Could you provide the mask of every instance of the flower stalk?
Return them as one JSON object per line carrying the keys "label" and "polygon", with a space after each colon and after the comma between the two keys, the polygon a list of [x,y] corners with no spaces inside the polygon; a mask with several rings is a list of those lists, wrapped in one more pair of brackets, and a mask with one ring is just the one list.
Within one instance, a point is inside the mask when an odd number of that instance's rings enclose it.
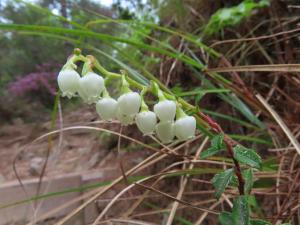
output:
{"label": "flower stalk", "polygon": [[[75,49],[73,54],[64,66],[62,71],[67,69],[75,71],[77,67],[75,63],[79,61],[85,62],[82,71],[83,76],[89,76],[88,73],[94,70],[98,70],[105,79],[104,83],[106,84],[114,79],[121,79],[122,83],[121,92],[122,94],[119,98],[117,103],[111,99],[105,87],[102,94],[104,101],[99,100],[98,105],[98,111],[105,119],[111,119],[108,112],[101,111],[101,105],[107,104],[112,109],[117,107],[116,116],[123,124],[131,124],[137,114],[139,114],[138,121],[140,130],[145,134],[151,133],[155,126],[155,130],[157,134],[164,143],[172,141],[175,135],[177,129],[177,137],[184,140],[193,136],[185,137],[187,131],[193,133],[190,127],[195,127],[195,119],[208,136],[213,136],[213,133],[220,134],[224,134],[224,142],[226,146],[228,154],[233,161],[235,173],[238,179],[239,186],[238,187],[240,195],[244,195],[244,188],[245,182],[242,176],[241,169],[239,162],[235,159],[234,155],[233,148],[236,143],[225,134],[220,126],[208,116],[203,113],[197,108],[181,98],[176,98],[163,84],[153,81],[147,86],[143,85],[131,78],[127,76],[125,71],[121,71],[121,74],[108,71],[103,67],[95,57],[91,56],[82,56],[80,49]],[[148,90],[160,100],[154,107],[154,113],[149,110],[147,105],[144,100],[144,95]],[[141,95],[131,90],[130,86],[141,91]],[[185,111],[193,112],[191,116],[186,115]],[[156,126],[156,115],[160,121]],[[175,128],[174,122],[175,114],[177,123]],[[149,121],[151,117],[151,124],[146,124],[145,121]],[[73,95],[72,89],[69,95]],[[75,81],[76,76],[77,75],[73,75]]]}

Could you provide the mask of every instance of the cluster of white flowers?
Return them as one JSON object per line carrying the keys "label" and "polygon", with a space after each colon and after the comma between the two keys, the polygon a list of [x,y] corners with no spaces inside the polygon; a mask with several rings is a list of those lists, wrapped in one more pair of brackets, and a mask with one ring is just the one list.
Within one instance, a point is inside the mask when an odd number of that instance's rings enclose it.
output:
{"label": "cluster of white flowers", "polygon": [[123,125],[133,124],[135,122],[139,130],[145,135],[151,135],[155,133],[160,140],[164,143],[170,143],[176,136],[179,141],[184,141],[195,136],[196,126],[196,121],[194,117],[186,115],[181,108],[177,105],[175,101],[166,99],[164,98],[154,105],[154,112],[149,110],[141,95],[139,93],[131,91],[128,86],[123,92],[116,101],[109,95],[105,87],[104,79],[99,75],[93,72],[87,72],[84,76],[80,76],[74,69],[62,69],[57,78],[58,84],[63,96],[70,98],[79,95],[87,104],[96,104],[96,110],[102,120],[110,121],[117,118]]}

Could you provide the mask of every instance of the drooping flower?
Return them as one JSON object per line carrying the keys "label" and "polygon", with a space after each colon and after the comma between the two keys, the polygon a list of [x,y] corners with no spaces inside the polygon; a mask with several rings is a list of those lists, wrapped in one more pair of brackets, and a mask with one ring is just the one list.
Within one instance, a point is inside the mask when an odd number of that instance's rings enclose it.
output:
{"label": "drooping flower", "polygon": [[121,114],[129,116],[134,115],[138,113],[141,105],[141,99],[140,95],[136,92],[128,92],[126,93],[121,95],[118,99],[118,108]]}
{"label": "drooping flower", "polygon": [[175,134],[174,133],[174,122],[172,121],[161,121],[156,125],[155,130],[158,138],[165,144],[171,142],[174,138]]}
{"label": "drooping flower", "polygon": [[96,103],[96,110],[100,117],[104,120],[111,120],[115,118],[116,117],[117,109],[118,105],[116,100],[110,97],[105,97],[101,99]]}
{"label": "drooping flower", "polygon": [[62,93],[62,96],[65,96],[69,98],[75,96],[79,88],[79,84],[80,76],[75,70],[70,69],[60,70],[58,77],[57,78],[58,85]]}
{"label": "drooping flower", "polygon": [[80,96],[84,101],[85,102],[89,104],[94,103],[99,99],[100,95],[104,89],[105,88],[104,83],[104,79],[99,75],[93,72],[88,72],[86,75],[79,80],[79,88],[78,92]]}
{"label": "drooping flower", "polygon": [[137,126],[141,132],[145,135],[149,135],[153,133],[155,129],[156,123],[157,125],[157,120],[156,115],[154,112],[150,111],[143,111],[137,114],[135,119]]}
{"label": "drooping flower", "polygon": [[192,116],[187,116],[187,115],[185,116],[180,118],[175,121],[175,126],[174,124],[175,130],[175,135],[179,140],[184,141],[194,137],[195,136],[196,126],[196,119]]}
{"label": "drooping flower", "polygon": [[176,113],[176,104],[174,101],[170,100],[163,100],[154,105],[154,111],[159,119],[164,122],[167,121],[173,121],[175,117]]}
{"label": "drooping flower", "polygon": [[119,120],[122,125],[126,125],[124,126],[130,125],[134,123],[134,119],[136,114],[130,114],[130,115],[122,113],[119,107],[117,109],[116,116],[118,120]]}

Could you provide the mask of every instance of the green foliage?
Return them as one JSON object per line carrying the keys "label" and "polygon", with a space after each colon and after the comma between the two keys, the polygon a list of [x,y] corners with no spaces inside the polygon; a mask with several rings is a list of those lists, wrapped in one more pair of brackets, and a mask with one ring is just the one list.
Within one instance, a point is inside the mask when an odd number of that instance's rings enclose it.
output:
{"label": "green foliage", "polygon": [[239,196],[235,198],[233,202],[232,215],[233,221],[235,225],[249,225],[250,217],[249,215],[250,213],[247,196]]}
{"label": "green foliage", "polygon": [[[10,32],[5,35],[1,34],[0,39],[0,45],[1,49],[0,56],[1,71],[0,82],[0,89],[5,87],[7,83],[21,76],[35,71],[36,65],[40,65],[47,62],[58,63],[62,63],[67,55],[71,53],[74,46],[65,34],[64,39],[54,38],[49,38],[50,35],[41,35],[37,37],[33,34],[40,32],[38,28],[32,31],[26,31]],[[81,9],[91,9],[101,11],[102,6],[87,0],[80,0],[76,1],[76,7],[68,4],[68,16],[72,17],[72,22],[61,16],[54,15],[51,11],[60,5],[60,1],[55,0],[53,1],[41,0],[39,5],[35,5],[21,1],[8,1],[0,11],[2,19],[7,22],[1,24],[21,24],[34,25],[38,26],[43,25],[69,29],[69,24],[78,28],[85,29],[79,23],[86,23],[91,20],[98,18],[98,15],[94,15]],[[94,30],[110,33],[118,32],[118,28],[111,24],[108,24]],[[109,49],[101,43],[94,41],[89,41],[94,47],[98,47],[109,53]]]}
{"label": "green foliage", "polygon": [[225,189],[229,184],[233,176],[233,169],[228,169],[215,175],[211,181],[216,190],[215,195],[216,198],[220,198],[220,197],[225,190]]}
{"label": "green foliage", "polygon": [[252,225],[270,225],[272,224],[268,222],[263,220],[255,219],[256,220],[251,220],[250,223]]}
{"label": "green foliage", "polygon": [[269,158],[263,161],[262,166],[262,171],[276,171],[278,169],[277,158],[275,157],[269,157]]}
{"label": "green foliage", "polygon": [[214,155],[225,149],[224,143],[223,142],[224,136],[223,134],[219,134],[219,135],[214,136],[211,141],[211,147],[201,153],[200,156],[203,159]]}
{"label": "green foliage", "polygon": [[224,136],[223,134],[219,134],[217,135],[213,138],[212,138],[211,142],[211,146],[214,148],[220,149],[225,148],[224,140]]}
{"label": "green foliage", "polygon": [[[242,114],[249,121],[260,128],[260,129],[264,129],[266,127],[265,126],[254,114],[244,102],[239,99],[236,95],[232,95],[231,93],[217,93],[218,97],[225,102],[229,104]],[[196,70],[192,70],[195,72],[195,76],[203,82],[202,88],[217,89],[217,86],[214,84],[201,73],[200,73]],[[221,78],[217,77],[219,78],[214,77],[214,78],[219,80]],[[223,87],[221,84],[218,88]]]}
{"label": "green foliage", "polygon": [[220,213],[219,217],[219,221],[221,225],[234,225],[234,223],[231,213],[227,212],[223,212],[221,213]]}
{"label": "green foliage", "polygon": [[[65,59],[65,52],[62,50],[71,51],[70,47],[65,47],[63,42],[56,40],[50,40],[46,37],[36,38],[32,36],[27,36],[25,37],[16,33],[10,33],[10,35],[5,35],[1,36],[1,50],[0,54],[1,76],[10,77],[5,82],[9,81],[17,76],[33,72],[37,64],[42,64],[46,62],[59,62]],[[59,22],[46,17],[42,14],[37,12],[33,9],[23,4],[17,4],[12,1],[11,0],[1,12],[2,17],[11,22],[9,23],[36,24],[40,24],[42,23],[46,25],[60,26]],[[57,52],[56,50],[60,49],[63,51]]]}
{"label": "green foliage", "polygon": [[264,7],[268,6],[271,2],[268,0],[262,0],[257,3],[252,0],[245,0],[236,6],[228,8],[224,8],[220,9],[215,13],[212,15],[209,21],[204,30],[204,34],[207,35],[211,35],[218,32],[223,29],[230,26],[234,26],[240,23],[246,18],[252,15],[253,10]]}
{"label": "green foliage", "polygon": [[244,191],[246,194],[250,194],[251,188],[252,190],[253,182],[253,169],[251,168],[248,169],[243,171],[242,174],[245,181]]}
{"label": "green foliage", "polygon": [[234,155],[235,159],[242,163],[253,167],[259,169],[261,168],[261,164],[262,162],[261,158],[253,149],[249,149],[244,147],[240,145],[236,145],[234,148]]}
{"label": "green foliage", "polygon": [[253,200],[252,200],[251,196],[250,196],[244,195],[246,196],[239,196],[234,199],[233,204],[232,212],[222,212],[219,216],[219,221],[221,225],[269,225],[272,224],[268,222],[263,220],[257,219],[251,219],[250,216],[250,205],[251,205]]}

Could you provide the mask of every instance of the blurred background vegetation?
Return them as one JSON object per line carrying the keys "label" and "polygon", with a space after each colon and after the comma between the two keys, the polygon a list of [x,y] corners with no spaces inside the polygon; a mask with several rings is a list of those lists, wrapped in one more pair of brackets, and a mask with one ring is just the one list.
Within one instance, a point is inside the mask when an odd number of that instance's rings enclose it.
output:
{"label": "blurred background vegetation", "polygon": [[[167,82],[167,86],[174,87],[178,91],[182,90],[179,86],[190,85],[197,86],[196,80],[199,80],[200,75],[196,78],[190,63],[197,63],[200,59],[203,66],[207,63],[199,55],[197,47],[204,43],[212,44],[212,38],[235,38],[250,32],[257,18],[268,20],[266,12],[270,3],[268,0],[254,1],[190,1],[172,0],[162,1],[148,0],[126,1],[119,0],[106,2],[104,6],[99,2],[90,0],[58,1],[2,1],[0,11],[0,19],[5,25],[14,24],[30,25],[30,27],[17,28],[8,32],[2,29],[0,61],[2,67],[0,81],[1,102],[6,101],[6,107],[0,109],[2,119],[10,121],[12,117],[19,116],[29,119],[28,115],[22,107],[14,107],[13,95],[17,93],[17,101],[21,101],[26,97],[26,101],[35,102],[49,108],[53,102],[53,97],[47,96],[49,89],[45,85],[54,86],[50,89],[55,89],[55,82],[52,82],[54,75],[50,78],[50,73],[56,73],[74,47],[79,47],[96,55],[109,70],[117,69],[121,65],[133,73],[150,73],[158,75]],[[50,30],[43,32],[41,26],[55,28],[85,30],[93,33],[89,35],[74,35],[63,30]],[[110,35],[121,38],[121,41],[113,42],[92,35],[97,33]],[[11,83],[33,73],[39,73],[42,71],[47,74],[41,75],[33,75],[24,81],[15,85]],[[180,59],[175,62],[168,57],[181,57],[179,53],[190,55],[184,61]],[[222,53],[226,53],[230,45],[218,45],[216,49]],[[245,55],[237,64],[253,63]],[[189,42],[185,43],[185,37],[178,34],[187,34]],[[50,79],[50,83],[37,81],[41,79]],[[172,28],[172,31],[160,29],[164,26]],[[263,23],[256,30],[262,29],[267,25]],[[193,82],[187,82],[186,76],[191,77]],[[271,57],[263,57],[261,64]],[[168,74],[164,79],[163,75],[172,73],[172,80]],[[243,22],[243,27],[239,30],[239,25]],[[14,90],[19,88],[24,89],[18,92]],[[161,48],[160,52],[153,48]],[[20,100],[20,93],[24,94]],[[202,78],[198,83],[204,82]],[[236,30],[232,31],[234,25]],[[279,6],[285,3],[278,3]]]}
{"label": "blurred background vegetation", "polygon": [[[14,116],[22,116],[22,107],[17,108],[9,102],[13,102],[11,92],[26,83],[28,87],[31,80],[48,79],[47,76],[32,76],[19,85],[11,87],[11,83],[33,73],[45,72],[49,74],[57,72],[67,56],[71,54],[73,47],[80,47],[86,52],[96,55],[109,70],[117,70],[120,66],[141,79],[148,74],[153,74],[163,81],[169,87],[179,92],[194,87],[202,85],[203,89],[218,86],[224,86],[220,78],[209,78],[201,74],[201,67],[208,66],[214,67],[225,61],[219,56],[224,55],[227,61],[233,65],[272,64],[279,60],[283,63],[297,61],[297,56],[291,52],[284,55],[281,48],[287,48],[274,40],[266,39],[242,42],[236,41],[222,44],[222,40],[256,36],[265,33],[269,35],[280,31],[281,22],[285,24],[285,29],[294,27],[297,23],[297,12],[296,1],[275,1],[271,2],[267,0],[254,1],[250,0],[240,1],[198,1],[168,0],[164,1],[148,0],[125,1],[120,0],[110,1],[103,6],[100,2],[89,0],[75,1],[43,1],[1,1],[0,18],[3,24],[1,32],[1,50],[0,54],[1,71],[0,82],[1,102],[7,102],[5,107],[1,107],[1,118],[8,122]],[[39,103],[50,108],[53,98],[42,92],[50,90],[42,86],[31,84],[23,97],[31,94],[31,101],[40,99]],[[220,93],[219,97],[234,106],[235,110],[241,111],[239,100],[229,94]],[[244,82],[250,81],[251,87],[257,80],[251,81],[253,72],[246,72],[243,76]],[[240,94],[239,98],[246,98],[243,102],[258,106],[256,101]],[[264,73],[262,80],[267,84],[259,86],[263,89],[272,81]],[[245,111],[243,114],[252,122],[257,120]],[[292,46],[299,41],[293,35],[289,42]],[[237,85],[232,83],[231,89],[240,89]],[[51,89],[56,89],[55,82],[49,82],[53,86]],[[18,27],[12,25],[20,23],[24,26]],[[202,99],[203,96],[198,95],[197,100]],[[115,37],[114,41],[109,41],[111,37]],[[212,49],[203,45],[212,45]],[[41,90],[41,95],[35,92]]]}

